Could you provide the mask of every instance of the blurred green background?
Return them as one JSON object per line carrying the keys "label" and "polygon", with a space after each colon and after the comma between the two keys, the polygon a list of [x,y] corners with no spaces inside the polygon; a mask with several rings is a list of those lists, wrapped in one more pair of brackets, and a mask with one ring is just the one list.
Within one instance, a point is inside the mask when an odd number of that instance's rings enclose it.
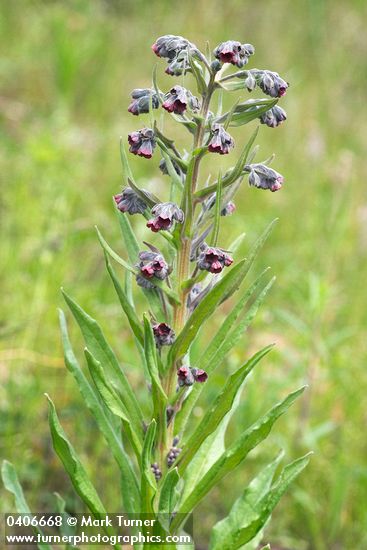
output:
{"label": "blurred green background", "polygon": [[[0,365],[0,455],[15,463],[33,511],[54,510],[53,490],[66,496],[70,510],[81,507],[50,445],[44,391],[53,396],[65,428],[100,490],[108,511],[119,509],[114,463],[62,362],[56,308],[61,305],[59,289],[62,284],[102,325],[142,398],[141,369],[125,322],[104,269],[103,257],[93,227],[96,223],[114,248],[124,253],[111,198],[121,187],[119,137],[146,124],[126,112],[131,89],[150,85],[151,70],[157,60],[149,48],[158,35],[182,34],[202,48],[230,39],[253,43],[257,50],[249,66],[276,70],[292,84],[282,104],[289,120],[278,130],[261,127],[259,161],[276,152],[274,167],[287,178],[280,193],[264,193],[244,185],[237,198],[237,215],[223,220],[220,243],[224,248],[242,230],[248,235],[241,249],[242,254],[273,217],[281,220],[261,255],[257,269],[270,264],[278,280],[251,330],[208,387],[208,399],[223,382],[227,373],[254,349],[275,340],[278,348],[262,364],[248,385],[231,432],[231,437],[285,393],[304,382],[311,384],[306,396],[277,425],[268,443],[252,454],[246,466],[232,473],[200,508],[197,535],[203,549],[212,523],[223,516],[248,480],[282,446],[290,459],[309,449],[316,451],[310,465],[278,507],[265,537],[274,547],[295,550],[367,548],[366,381],[366,296],[367,201],[365,187],[367,44],[365,32],[367,8],[365,1],[319,0],[225,1],[107,0],[44,1],[16,0],[1,2],[0,37],[1,115],[0,180],[1,254]],[[133,158],[132,165],[140,185],[163,190],[168,184],[158,171],[158,154],[151,162]],[[233,133],[239,148],[246,141],[252,128],[244,127]],[[167,90],[173,81],[163,74],[165,63],[159,60],[160,87]],[[1,511],[13,510],[12,499],[1,490]],[[211,159],[211,169],[218,170],[229,162],[220,158]],[[82,350],[81,338],[73,325],[71,330],[75,346]],[[205,398],[194,411],[199,417],[205,406]],[[137,227],[140,237],[146,236],[144,227]]]}

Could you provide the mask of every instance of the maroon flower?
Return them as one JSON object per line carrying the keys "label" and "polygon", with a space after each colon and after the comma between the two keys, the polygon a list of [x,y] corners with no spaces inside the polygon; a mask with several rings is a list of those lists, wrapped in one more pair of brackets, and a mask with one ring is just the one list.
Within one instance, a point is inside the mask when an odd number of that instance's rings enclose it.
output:
{"label": "maroon flower", "polygon": [[191,371],[193,375],[196,382],[203,383],[207,380],[208,376],[208,375],[205,370],[193,368],[192,367]]}
{"label": "maroon flower", "polygon": [[287,116],[285,111],[279,106],[276,106],[271,109],[267,111],[259,117],[262,124],[266,124],[269,127],[274,128],[280,125],[286,120]]}
{"label": "maroon flower", "polygon": [[229,266],[233,263],[233,259],[223,250],[218,248],[210,247],[205,243],[201,247],[201,252],[198,258],[198,264],[199,269],[208,271],[215,274],[221,272],[225,266]]}
{"label": "maroon flower", "polygon": [[164,345],[170,345],[174,342],[175,338],[175,333],[171,327],[165,323],[153,324],[153,330],[155,341],[158,348]]}
{"label": "maroon flower", "polygon": [[251,44],[242,44],[237,41],[227,41],[218,45],[214,52],[216,58],[223,63],[230,63],[240,68],[247,64],[250,56],[254,54],[255,50]]}
{"label": "maroon flower", "polygon": [[183,366],[178,369],[177,373],[178,379],[178,383],[179,387],[185,386],[189,386],[193,385],[195,381],[201,383],[205,382],[208,377],[207,373],[201,369],[192,368],[185,366]]}
{"label": "maroon flower", "polygon": [[184,218],[184,213],[176,204],[169,202],[166,203],[159,203],[154,206],[151,211],[154,216],[156,217],[148,221],[146,225],[154,232],[157,232],[161,230],[166,230],[170,229],[175,221],[183,224]]}
{"label": "maroon flower", "polygon": [[140,198],[134,190],[129,187],[126,187],[121,194],[114,195],[114,199],[119,210],[124,213],[127,212],[131,215],[139,213],[143,213],[148,207],[144,200]]}
{"label": "maroon flower", "polygon": [[266,70],[262,70],[258,71],[252,71],[259,86],[264,93],[272,97],[281,97],[285,95],[289,84],[280,77],[278,73]]}
{"label": "maroon flower", "polygon": [[136,266],[139,270],[139,274],[136,275],[136,280],[138,285],[150,289],[155,288],[154,283],[150,281],[156,279],[164,280],[169,275],[169,268],[162,255],[158,253],[150,251],[143,251],[139,253],[139,258],[140,262]]}
{"label": "maroon flower", "polygon": [[132,101],[128,108],[129,112],[136,116],[142,113],[149,113],[150,104],[151,102],[153,110],[159,108],[159,100],[157,95],[155,91],[151,89],[134,89],[131,93]]}
{"label": "maroon flower", "polygon": [[208,150],[213,153],[218,153],[222,155],[229,153],[230,149],[234,147],[234,141],[232,137],[227,133],[222,125],[215,123],[212,127],[212,137],[210,141],[208,146]]}
{"label": "maroon flower", "polygon": [[166,110],[171,113],[180,114],[184,113],[188,106],[194,111],[198,110],[200,106],[197,98],[192,95],[190,91],[186,90],[184,87],[177,85],[170,90],[164,97],[165,101],[163,102],[162,107]]}
{"label": "maroon flower", "polygon": [[274,170],[262,164],[254,164],[249,166],[250,171],[249,178],[249,184],[256,187],[274,192],[281,189],[284,179],[282,175]]}
{"label": "maroon flower", "polygon": [[156,145],[154,134],[153,130],[148,128],[144,128],[141,130],[133,132],[128,135],[128,141],[130,145],[129,151],[134,154],[148,159],[152,157],[154,149]]}

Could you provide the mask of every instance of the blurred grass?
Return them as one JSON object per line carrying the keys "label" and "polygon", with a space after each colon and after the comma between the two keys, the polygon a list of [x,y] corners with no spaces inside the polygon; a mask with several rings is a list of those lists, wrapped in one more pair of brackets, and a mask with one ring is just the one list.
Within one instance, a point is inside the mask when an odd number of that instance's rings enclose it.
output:
{"label": "blurred grass", "polygon": [[[311,386],[303,402],[284,418],[268,444],[254,454],[246,469],[233,473],[200,509],[200,537],[204,545],[210,525],[227,511],[234,498],[254,472],[283,445],[290,457],[310,447],[316,451],[310,466],[277,510],[266,536],[274,545],[297,550],[353,549],[367,546],[365,497],[367,486],[365,423],[366,345],[366,251],[367,237],[366,166],[364,159],[367,143],[365,104],[367,43],[365,39],[366,3],[318,0],[241,2],[236,0],[175,3],[166,1],[47,1],[15,0],[1,3],[0,38],[1,193],[0,198],[1,235],[0,388],[0,455],[15,462],[34,510],[52,509],[51,491],[57,490],[68,497],[69,506],[79,506],[50,446],[43,392],[53,395],[67,430],[101,489],[109,510],[119,509],[114,481],[116,472],[69,375],[63,367],[55,306],[60,305],[59,288],[62,284],[92,315],[96,315],[128,370],[133,383],[138,389],[141,374],[128,332],[107,277],[93,228],[98,223],[107,239],[118,248],[120,236],[110,199],[121,187],[118,138],[145,123],[126,113],[131,88],[148,85],[155,60],[149,46],[160,34],[183,34],[203,48],[208,38],[212,46],[228,37],[256,44],[256,55],[251,65],[276,70],[292,83],[283,105],[288,113],[288,122],[277,130],[260,129],[261,160],[276,152],[274,167],[286,176],[286,184],[279,194],[262,193],[244,186],[237,199],[237,214],[223,221],[221,244],[229,245],[228,234],[248,233],[242,252],[273,217],[281,219],[257,266],[270,265],[279,279],[251,331],[207,390],[209,397],[250,350],[275,340],[278,348],[258,370],[249,384],[236,421],[231,428],[232,436],[285,392],[306,381]],[[167,182],[159,177],[157,157],[150,163],[134,158],[131,165],[143,186],[166,186]],[[246,128],[236,132],[237,150],[251,131]],[[5,512],[13,508],[8,496],[3,495],[0,506]],[[173,82],[168,77],[160,76],[163,89]],[[81,346],[80,336],[72,326],[73,341]],[[200,416],[205,402],[194,411]],[[223,159],[215,159],[219,170]]]}

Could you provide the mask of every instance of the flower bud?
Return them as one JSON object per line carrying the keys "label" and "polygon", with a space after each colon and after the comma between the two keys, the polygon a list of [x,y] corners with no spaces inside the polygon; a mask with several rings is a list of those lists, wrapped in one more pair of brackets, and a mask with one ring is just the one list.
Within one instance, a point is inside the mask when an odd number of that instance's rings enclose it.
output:
{"label": "flower bud", "polygon": [[127,111],[134,115],[138,115],[142,113],[149,113],[150,104],[151,102],[153,110],[159,108],[159,100],[157,95],[155,91],[151,89],[134,89],[131,93],[132,101],[129,106]]}
{"label": "flower bud", "polygon": [[123,213],[127,212],[131,215],[139,213],[142,214],[148,207],[144,200],[140,198],[134,190],[130,187],[126,187],[121,193],[114,196],[115,201],[118,209]]}
{"label": "flower bud", "polygon": [[229,266],[233,263],[233,259],[223,250],[218,248],[213,247],[209,247],[205,242],[201,247],[201,252],[198,258],[197,264],[199,269],[208,271],[216,274],[221,272],[225,266]]}
{"label": "flower bud", "polygon": [[162,473],[157,463],[153,463],[152,465],[151,463],[151,469],[157,482],[161,479],[162,475]]}
{"label": "flower bud", "polygon": [[[159,164],[159,168],[164,175],[169,175],[169,173],[167,167],[166,161],[163,157],[160,162]],[[175,161],[171,159],[172,164],[175,171],[179,177],[182,173],[180,167]]]}
{"label": "flower bud", "polygon": [[159,203],[154,206],[150,212],[156,217],[148,221],[146,225],[154,232],[157,232],[161,230],[169,230],[172,226],[175,220],[176,221],[183,224],[184,218],[184,213],[176,204],[169,202],[165,203]]}
{"label": "flower bud", "polygon": [[188,40],[180,36],[169,35],[165,35],[158,38],[152,46],[152,50],[157,56],[162,58],[166,58],[170,60],[174,59],[181,51],[187,49],[191,44]]}
{"label": "flower bud", "polygon": [[172,446],[167,455],[167,467],[170,468],[176,460],[180,453],[181,453],[182,449],[175,446]]}
{"label": "flower bud", "polygon": [[263,92],[268,95],[272,97],[281,97],[285,95],[289,84],[280,77],[278,73],[265,70],[261,70],[259,71],[252,71],[256,79],[257,83]]}
{"label": "flower bud", "polygon": [[171,76],[180,76],[191,70],[190,66],[186,58],[181,58],[179,55],[177,58],[173,59],[165,70],[165,73]]}
{"label": "flower bud", "polygon": [[229,153],[230,149],[234,147],[234,141],[230,134],[226,132],[224,128],[221,124],[215,123],[212,127],[211,132],[212,130],[212,137],[209,143],[208,148],[209,152],[218,153],[222,155]]}
{"label": "flower bud", "polygon": [[220,71],[222,66],[219,60],[214,60],[211,64],[211,68],[213,72],[218,72]]}
{"label": "flower bud", "polygon": [[220,212],[221,216],[228,216],[233,214],[236,209],[235,203],[231,201],[229,202],[228,202]]}
{"label": "flower bud", "polygon": [[151,289],[155,288],[154,282],[154,278],[162,280],[166,279],[169,273],[169,268],[162,255],[158,253],[150,251],[143,251],[139,253],[139,258],[140,262],[136,266],[139,270],[139,274],[137,274],[136,279],[138,285],[145,288]]}
{"label": "flower bud", "polygon": [[256,87],[256,80],[250,71],[248,75],[244,80],[244,84],[247,89],[249,92],[253,91]]}
{"label": "flower bud", "polygon": [[192,367],[191,371],[193,375],[196,382],[203,383],[207,381],[208,375],[205,370],[193,368]]}
{"label": "flower bud", "polygon": [[286,112],[282,108],[278,106],[274,106],[274,107],[267,111],[259,117],[261,124],[265,124],[269,127],[274,128],[278,126],[284,122],[287,117]]}
{"label": "flower bud", "polygon": [[249,166],[250,170],[249,179],[249,184],[256,187],[274,192],[280,189],[284,180],[283,176],[274,170],[265,165],[261,164],[254,164]]}
{"label": "flower bud", "polygon": [[223,63],[230,63],[240,68],[247,64],[250,56],[254,54],[255,50],[251,44],[242,44],[237,41],[233,41],[229,40],[231,41],[224,42],[218,45],[214,52],[216,58]]}
{"label": "flower bud", "polygon": [[183,114],[188,106],[194,111],[198,110],[200,106],[199,101],[196,97],[192,95],[190,91],[186,90],[184,87],[177,85],[170,90],[164,97],[164,101],[162,107],[166,110],[171,113],[179,114]]}
{"label": "flower bud", "polygon": [[175,339],[175,333],[171,327],[165,323],[153,324],[153,332],[156,344],[158,348],[159,348],[165,345],[172,345]]}
{"label": "flower bud", "polygon": [[178,369],[177,373],[178,379],[178,384],[180,387],[185,386],[190,386],[194,384],[195,380],[190,368],[186,366],[183,366]]}
{"label": "flower bud", "polygon": [[154,149],[156,145],[154,133],[153,129],[145,128],[141,129],[141,130],[133,132],[128,135],[128,141],[130,145],[129,151],[134,154],[146,158],[150,159],[152,157]]}

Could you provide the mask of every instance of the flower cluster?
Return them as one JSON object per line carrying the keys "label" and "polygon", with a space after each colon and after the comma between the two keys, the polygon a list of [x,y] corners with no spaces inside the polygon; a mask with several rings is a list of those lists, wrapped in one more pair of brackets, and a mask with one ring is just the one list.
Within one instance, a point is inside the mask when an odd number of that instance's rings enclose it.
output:
{"label": "flower cluster", "polygon": [[172,345],[175,339],[175,333],[171,327],[164,322],[157,324],[153,324],[152,328],[157,348],[161,348],[163,346]]}
{"label": "flower cluster", "polygon": [[173,445],[169,451],[169,452],[167,455],[167,467],[170,468],[176,460],[180,453],[181,453],[182,449]]}
{"label": "flower cluster", "polygon": [[196,382],[203,383],[207,380],[208,376],[204,370],[185,366],[181,366],[177,371],[178,383],[179,387],[188,386],[192,386]]}
{"label": "flower cluster", "polygon": [[156,252],[150,251],[142,251],[138,254],[140,262],[136,266],[140,272],[136,276],[136,280],[138,285],[144,288],[150,289],[154,289],[155,286],[152,280],[157,279],[162,280],[166,279],[169,273],[169,267],[162,255]]}
{"label": "flower cluster", "polygon": [[249,57],[254,54],[255,48],[250,44],[242,44],[237,41],[230,40],[222,43],[218,45],[214,52],[215,57],[222,63],[229,63],[238,67],[241,68],[248,63]]}
{"label": "flower cluster", "polygon": [[228,267],[233,263],[233,259],[223,250],[219,248],[210,247],[204,242],[200,249],[201,251],[198,258],[197,264],[199,269],[208,271],[215,274],[220,273],[224,267]]}
{"label": "flower cluster", "polygon": [[180,36],[166,35],[157,39],[156,42],[152,45],[152,49],[157,56],[163,58],[167,59],[168,66],[165,72],[170,75],[175,76],[179,76],[189,70],[190,66],[188,59],[188,51],[196,51],[196,47],[186,39]]}
{"label": "flower cluster", "polygon": [[156,146],[155,135],[153,130],[149,128],[144,128],[140,130],[133,132],[128,135],[128,141],[130,145],[129,151],[134,154],[148,159],[152,157],[154,150]]}
{"label": "flower cluster", "polygon": [[200,107],[199,100],[194,96],[185,88],[176,84],[164,97],[164,101],[162,107],[166,110],[171,113],[179,114],[180,115],[184,113],[188,106],[189,106],[192,111],[198,111]]}

